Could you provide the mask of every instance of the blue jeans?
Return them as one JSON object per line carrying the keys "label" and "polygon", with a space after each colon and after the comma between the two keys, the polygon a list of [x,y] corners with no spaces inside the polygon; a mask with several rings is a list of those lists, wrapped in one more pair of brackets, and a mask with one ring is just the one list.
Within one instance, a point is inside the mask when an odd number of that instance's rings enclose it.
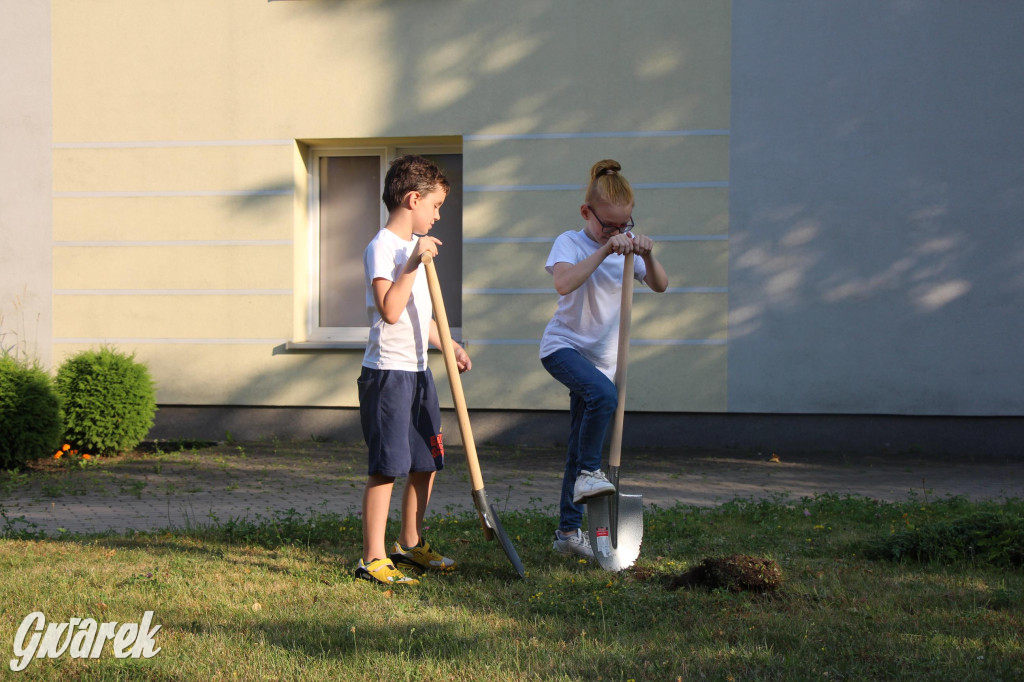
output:
{"label": "blue jeans", "polygon": [[570,433],[560,503],[559,530],[572,531],[581,527],[584,507],[573,502],[573,490],[575,482],[581,470],[593,471],[600,469],[602,461],[602,450],[608,426],[617,406],[617,391],[613,382],[577,351],[572,349],[560,349],[541,359],[543,366],[557,380],[570,390]]}

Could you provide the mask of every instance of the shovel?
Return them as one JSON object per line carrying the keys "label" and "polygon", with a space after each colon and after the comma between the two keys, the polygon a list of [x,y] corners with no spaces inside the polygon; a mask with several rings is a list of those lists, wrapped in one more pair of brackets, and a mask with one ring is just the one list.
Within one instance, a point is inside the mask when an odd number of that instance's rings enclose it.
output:
{"label": "shovel", "polygon": [[439,331],[446,370],[458,419],[459,427],[466,453],[472,488],[472,495],[476,509],[480,517],[485,539],[492,540],[496,536],[513,566],[520,577],[525,577],[524,567],[508,536],[502,527],[493,504],[489,503],[484,487],[460,376],[451,335],[436,269],[431,254],[423,254],[422,261],[425,266],[435,320]]}
{"label": "shovel", "polygon": [[601,567],[609,571],[619,571],[632,566],[638,557],[643,536],[643,503],[641,494],[627,495],[620,492],[619,475],[626,394],[626,379],[634,274],[634,254],[630,253],[625,256],[622,287],[617,361],[614,381],[618,395],[618,403],[614,415],[610,443],[608,470],[608,479],[616,488],[616,494],[591,499],[587,502],[588,534],[596,558]]}

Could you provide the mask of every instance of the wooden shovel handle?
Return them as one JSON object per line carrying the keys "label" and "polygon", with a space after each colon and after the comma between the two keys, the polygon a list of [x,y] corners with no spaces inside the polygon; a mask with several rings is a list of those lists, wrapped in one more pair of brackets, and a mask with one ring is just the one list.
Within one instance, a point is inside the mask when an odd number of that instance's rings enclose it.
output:
{"label": "wooden shovel handle", "polygon": [[617,358],[614,382],[617,389],[618,401],[613,420],[609,453],[609,467],[620,467],[626,396],[626,383],[632,303],[634,275],[634,254],[630,253],[625,255],[623,274]]}
{"label": "wooden shovel handle", "polygon": [[443,299],[435,266],[431,254],[425,252],[421,257],[425,267],[435,320],[438,328],[446,370],[451,389],[470,474],[473,491],[483,490],[484,486],[466,403]]}

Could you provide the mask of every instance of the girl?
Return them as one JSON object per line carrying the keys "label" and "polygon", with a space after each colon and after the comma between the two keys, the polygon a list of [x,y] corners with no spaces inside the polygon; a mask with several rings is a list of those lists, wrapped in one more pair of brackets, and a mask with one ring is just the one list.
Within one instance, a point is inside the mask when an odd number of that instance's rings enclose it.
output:
{"label": "girl", "polygon": [[616,490],[600,470],[603,444],[609,422],[617,407],[617,393],[613,382],[617,353],[624,256],[634,252],[634,277],[658,293],[666,290],[668,283],[665,271],[652,252],[652,239],[632,233],[634,197],[630,183],[619,173],[621,165],[613,160],[602,160],[592,167],[584,204],[579,208],[585,224],[582,230],[563,233],[556,239],[545,266],[554,277],[555,287],[560,296],[556,312],[545,329],[540,346],[541,361],[547,371],[570,390],[570,433],[560,503],[560,519],[552,547],[560,553],[594,558],[587,535],[581,532],[583,504],[588,498],[613,494]]}

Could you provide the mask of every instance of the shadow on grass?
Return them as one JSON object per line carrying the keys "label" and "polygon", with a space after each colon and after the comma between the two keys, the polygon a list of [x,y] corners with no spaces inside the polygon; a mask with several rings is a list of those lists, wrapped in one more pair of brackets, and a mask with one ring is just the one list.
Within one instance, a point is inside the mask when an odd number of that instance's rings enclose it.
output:
{"label": "shadow on grass", "polygon": [[[830,494],[811,498],[733,501],[715,508],[677,506],[647,510],[643,551],[637,567],[615,574],[599,570],[595,563],[554,555],[549,544],[554,515],[534,511],[505,513],[501,519],[529,573],[519,580],[496,542],[485,541],[474,512],[433,515],[425,522],[431,542],[461,562],[456,573],[428,576],[417,589],[390,589],[355,580],[350,572],[361,551],[361,525],[358,516],[293,510],[169,531],[65,537],[32,544],[65,543],[152,555],[124,558],[132,568],[101,588],[135,600],[159,600],[165,632],[186,633],[185,641],[240,650],[278,650],[279,662],[337,666],[381,665],[465,671],[478,664],[521,665],[532,674],[596,680],[595,674],[669,680],[692,664],[714,678],[732,651],[761,652],[765,657],[728,670],[784,679],[786,656],[796,656],[802,663],[847,668],[866,678],[877,677],[910,655],[918,673],[949,662],[949,652],[932,649],[931,630],[952,627],[1003,642],[1016,626],[1022,601],[1019,572],[958,560],[951,563],[873,560],[860,554],[859,542],[889,536],[893,526],[922,528],[951,521],[971,511],[1024,518],[1024,500],[976,503],[957,498],[894,503]],[[768,596],[703,589],[666,591],[666,579],[706,557],[739,552],[774,557],[783,571],[781,590]],[[1008,670],[1015,656],[995,647],[982,651],[993,675]],[[142,565],[169,569],[175,582],[170,593],[160,581],[136,574]],[[953,661],[958,675],[979,664],[971,646],[963,645],[963,661]],[[895,644],[879,622],[908,637]],[[59,550],[66,562],[76,561],[77,547]],[[197,579],[211,595],[197,594],[192,586]]]}

